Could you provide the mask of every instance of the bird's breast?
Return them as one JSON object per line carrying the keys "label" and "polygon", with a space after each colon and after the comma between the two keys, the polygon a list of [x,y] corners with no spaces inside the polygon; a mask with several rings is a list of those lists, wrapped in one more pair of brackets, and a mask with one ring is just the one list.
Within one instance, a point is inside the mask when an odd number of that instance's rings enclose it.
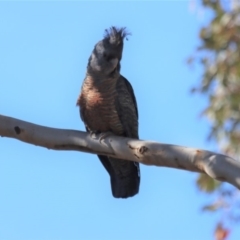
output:
{"label": "bird's breast", "polygon": [[91,77],[90,79],[85,79],[82,89],[81,94],[78,101],[78,105],[80,105],[80,109],[83,120],[87,126],[91,131],[96,131],[105,132],[110,131],[117,135],[121,135],[123,131],[122,127],[116,107],[117,93],[115,86],[108,83],[96,85]]}

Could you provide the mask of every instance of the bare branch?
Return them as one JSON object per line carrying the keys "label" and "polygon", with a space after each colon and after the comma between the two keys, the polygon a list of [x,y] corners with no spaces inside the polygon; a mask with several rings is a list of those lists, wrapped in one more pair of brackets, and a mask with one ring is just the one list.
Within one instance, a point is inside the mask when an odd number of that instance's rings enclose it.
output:
{"label": "bare branch", "polygon": [[72,150],[86,152],[94,154],[106,155],[123,159],[139,162],[143,164],[182,169],[195,172],[205,173],[215,179],[228,182],[240,189],[240,162],[237,161],[227,156],[208,151],[180,146],[133,139],[120,137],[113,135],[107,136],[101,139],[101,136],[91,137],[88,133],[74,130],[68,130],[51,128],[38,125],[12,118],[0,115],[0,136],[13,138],[32,144],[56,150]]}

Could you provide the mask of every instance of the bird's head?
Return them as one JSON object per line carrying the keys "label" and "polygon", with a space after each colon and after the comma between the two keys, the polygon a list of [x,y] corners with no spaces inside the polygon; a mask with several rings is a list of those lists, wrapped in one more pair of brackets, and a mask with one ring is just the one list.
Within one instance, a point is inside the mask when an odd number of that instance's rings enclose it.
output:
{"label": "bird's head", "polygon": [[120,28],[112,27],[106,30],[105,31],[104,38],[96,44],[92,53],[89,59],[89,61],[88,66],[89,70],[96,72],[100,72],[107,75],[120,70],[120,61],[122,57],[123,46],[124,38],[129,34],[126,30],[126,28]]}

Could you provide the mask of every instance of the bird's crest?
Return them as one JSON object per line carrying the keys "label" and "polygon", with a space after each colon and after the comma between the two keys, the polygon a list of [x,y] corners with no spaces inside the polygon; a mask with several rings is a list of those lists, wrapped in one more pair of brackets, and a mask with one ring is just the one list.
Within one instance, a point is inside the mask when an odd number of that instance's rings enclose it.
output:
{"label": "bird's crest", "polygon": [[[126,27],[123,28],[111,27],[110,28],[105,30],[104,37],[104,39],[110,40],[108,41],[113,44],[114,43],[118,43],[123,40],[126,36],[131,35],[131,33],[126,30]],[[126,39],[128,40],[127,37]]]}

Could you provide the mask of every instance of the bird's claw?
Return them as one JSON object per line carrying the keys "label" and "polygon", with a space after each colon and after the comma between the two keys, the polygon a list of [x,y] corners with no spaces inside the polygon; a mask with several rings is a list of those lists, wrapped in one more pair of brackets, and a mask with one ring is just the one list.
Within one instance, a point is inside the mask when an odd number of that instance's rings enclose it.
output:
{"label": "bird's claw", "polygon": [[91,130],[90,135],[91,138],[96,140],[97,138],[97,134],[100,134],[99,139],[100,145],[102,143],[102,139],[103,140],[107,137],[113,135],[113,133],[109,131],[110,132],[105,132],[101,133],[97,131],[92,131]]}
{"label": "bird's claw", "polygon": [[93,139],[97,139],[97,134],[99,134],[95,131],[91,131],[90,133],[90,137]]}
{"label": "bird's claw", "polygon": [[113,135],[113,133],[111,132],[104,132],[100,134],[100,136],[99,141],[101,145],[102,140],[103,140],[107,137]]}

